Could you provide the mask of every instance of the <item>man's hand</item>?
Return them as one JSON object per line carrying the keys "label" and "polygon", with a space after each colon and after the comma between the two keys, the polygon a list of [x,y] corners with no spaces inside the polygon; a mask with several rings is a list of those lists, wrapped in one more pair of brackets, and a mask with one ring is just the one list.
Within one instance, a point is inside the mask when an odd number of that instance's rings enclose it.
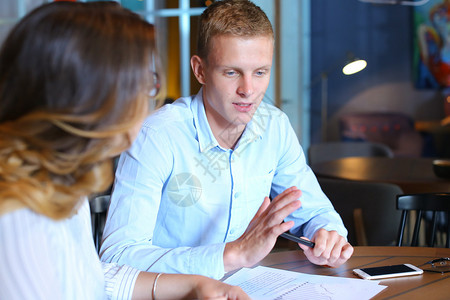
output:
{"label": "man's hand", "polygon": [[349,259],[352,255],[354,250],[352,246],[346,241],[344,237],[340,236],[336,231],[328,231],[324,229],[319,229],[315,234],[312,240],[316,243],[314,248],[310,248],[304,245],[300,244],[299,245],[308,259],[313,263],[319,265],[326,265],[332,267],[338,267]]}
{"label": "man's hand", "polygon": [[250,267],[262,260],[272,249],[275,244],[277,237],[282,233],[288,230],[294,225],[293,221],[282,223],[285,218],[301,206],[301,202],[297,200],[301,195],[301,191],[295,187],[291,187],[280,194],[271,202],[267,196],[264,200],[263,203],[241,237],[235,241],[226,244],[224,252],[224,266],[226,272],[243,267]]}

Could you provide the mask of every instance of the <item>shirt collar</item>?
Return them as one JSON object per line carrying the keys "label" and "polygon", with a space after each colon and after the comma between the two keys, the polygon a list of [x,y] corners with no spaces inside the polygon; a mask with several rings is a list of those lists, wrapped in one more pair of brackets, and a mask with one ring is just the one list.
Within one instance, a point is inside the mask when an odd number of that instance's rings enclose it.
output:
{"label": "shirt collar", "polygon": [[[219,145],[219,144],[213,134],[207,119],[203,101],[202,87],[192,101],[191,108],[194,118],[194,124],[196,128],[200,151],[203,152],[211,149]],[[247,125],[236,147],[238,147],[254,141],[259,138],[261,138],[268,121],[262,112],[267,104],[262,101],[251,121]]]}
{"label": "shirt collar", "polygon": [[197,133],[198,143],[199,141],[200,152],[206,151],[219,145],[216,139],[213,134],[207,119],[205,110],[203,102],[203,98],[202,87],[194,97],[191,106],[191,110],[193,114],[194,120],[194,125],[196,129]]}
{"label": "shirt collar", "polygon": [[267,124],[268,120],[266,116],[262,112],[266,110],[264,107],[268,105],[262,101],[261,103],[256,111],[253,116],[252,119],[247,125],[245,129],[241,138],[241,140],[244,138],[250,142],[254,141],[259,138],[262,138],[263,132],[265,131]]}

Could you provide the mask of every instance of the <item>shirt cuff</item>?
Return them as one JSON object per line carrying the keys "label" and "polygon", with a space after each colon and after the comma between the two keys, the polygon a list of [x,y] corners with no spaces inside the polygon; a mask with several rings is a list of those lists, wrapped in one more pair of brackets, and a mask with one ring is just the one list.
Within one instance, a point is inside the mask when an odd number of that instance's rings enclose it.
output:
{"label": "shirt cuff", "polygon": [[340,217],[337,213],[330,213],[325,216],[319,215],[315,217],[306,224],[304,228],[303,235],[311,239],[315,235],[316,231],[322,228],[328,231],[332,231],[334,230],[338,232],[338,234],[342,236],[346,239],[348,232],[343,223]]}
{"label": "shirt cuff", "polygon": [[192,248],[190,260],[190,264],[191,274],[199,274],[216,279],[218,280],[224,276],[225,272],[224,268],[223,255],[225,247],[225,243],[218,244],[214,244],[196,247]]}
{"label": "shirt cuff", "polygon": [[102,265],[105,277],[105,289],[108,299],[131,299],[133,293],[136,280],[140,272],[139,270],[132,268],[128,266],[120,266],[115,263],[102,263]]}

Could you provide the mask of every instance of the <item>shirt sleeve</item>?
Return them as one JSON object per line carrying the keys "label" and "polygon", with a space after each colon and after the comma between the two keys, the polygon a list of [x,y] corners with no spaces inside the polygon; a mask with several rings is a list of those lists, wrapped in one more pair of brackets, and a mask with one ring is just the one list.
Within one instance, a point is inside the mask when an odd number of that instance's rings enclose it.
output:
{"label": "shirt sleeve", "polygon": [[120,266],[114,263],[102,263],[102,266],[105,277],[105,289],[108,299],[131,299],[133,292],[136,280],[140,272],[139,270],[132,268],[128,266]]}
{"label": "shirt sleeve", "polygon": [[219,279],[224,276],[223,253],[226,244],[222,243],[192,247],[175,247],[163,248],[153,244],[154,231],[157,218],[165,218],[157,212],[161,204],[162,189],[172,170],[174,158],[170,151],[170,142],[166,136],[156,133],[152,128],[144,126],[130,149],[122,154],[119,160],[115,181],[103,237],[103,241],[100,253],[102,261],[129,265],[143,271],[175,273],[197,274]]}
{"label": "shirt sleeve", "polygon": [[347,237],[347,231],[340,216],[335,210],[331,202],[323,192],[312,170],[306,163],[304,152],[299,143],[295,133],[286,116],[284,114],[281,119],[280,128],[281,132],[285,132],[279,144],[285,146],[280,148],[280,159],[273,179],[272,186],[271,196],[274,197],[279,194],[287,188],[295,186],[301,190],[302,194],[300,200],[302,204],[300,208],[287,217],[285,221],[294,221],[295,225],[290,231],[299,236],[305,236],[311,239],[317,230],[323,228],[329,231],[335,230],[342,236]]}

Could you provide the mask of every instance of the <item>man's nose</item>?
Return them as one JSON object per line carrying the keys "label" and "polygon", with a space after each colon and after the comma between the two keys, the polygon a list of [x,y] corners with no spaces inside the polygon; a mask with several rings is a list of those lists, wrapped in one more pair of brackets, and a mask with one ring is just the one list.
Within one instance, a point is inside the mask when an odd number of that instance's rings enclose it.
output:
{"label": "man's nose", "polygon": [[254,90],[252,78],[251,76],[242,76],[240,82],[239,81],[239,86],[237,92],[241,97],[248,97],[253,94]]}

